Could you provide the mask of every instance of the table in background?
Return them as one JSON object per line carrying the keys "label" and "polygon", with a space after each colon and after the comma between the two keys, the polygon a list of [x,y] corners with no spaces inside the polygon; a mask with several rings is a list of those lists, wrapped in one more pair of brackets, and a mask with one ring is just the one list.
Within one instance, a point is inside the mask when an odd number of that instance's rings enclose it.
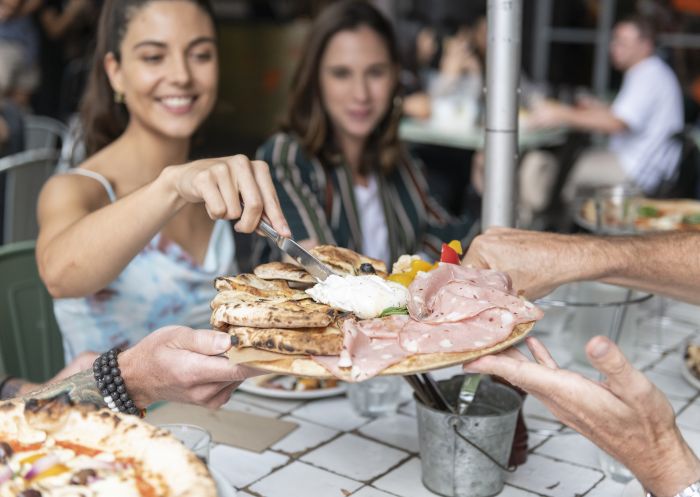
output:
{"label": "table in background", "polygon": [[[300,427],[263,454],[258,454],[221,445],[212,448],[211,465],[226,476],[239,491],[238,497],[262,496],[267,497],[427,497],[435,495],[422,486],[415,408],[412,400],[405,403],[395,415],[370,420],[356,415],[345,397],[311,401],[277,400],[236,392],[225,407],[296,422]],[[563,427],[539,401],[528,395],[524,408],[529,434],[530,451],[527,463],[506,476],[506,485],[500,497],[617,497],[622,495],[624,485],[607,478],[599,467],[597,448],[582,436]],[[657,339],[652,330],[640,331],[639,341],[634,351],[634,362],[668,397],[677,415],[678,425],[691,446],[700,454],[700,392],[681,377],[681,347],[691,335],[700,340],[700,333],[691,326],[682,329],[676,328],[664,331],[659,353],[649,352],[648,341]],[[574,362],[569,350],[570,338],[563,333],[540,336],[560,365],[597,379],[597,371]],[[669,315],[700,324],[700,308],[673,302]],[[438,379],[459,373],[459,367],[436,372]]]}
{"label": "table in background", "polygon": [[[400,122],[399,133],[401,139],[408,142],[475,150],[484,148],[485,132],[484,128],[478,127],[459,129],[438,126],[429,121],[423,121],[411,118],[405,118]],[[518,139],[520,148],[524,150],[561,145],[566,140],[567,130],[562,128],[533,130],[524,128],[519,130]]]}

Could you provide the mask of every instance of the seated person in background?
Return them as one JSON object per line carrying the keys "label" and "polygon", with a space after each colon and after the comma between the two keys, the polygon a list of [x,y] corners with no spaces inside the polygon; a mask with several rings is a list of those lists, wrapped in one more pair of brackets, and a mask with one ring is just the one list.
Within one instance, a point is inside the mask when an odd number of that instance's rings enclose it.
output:
{"label": "seated person in background", "polygon": [[371,4],[361,1],[343,1],[332,4],[317,17],[310,28],[310,36],[293,80],[284,131],[272,136],[258,151],[257,157],[270,163],[280,200],[294,238],[310,245],[329,243],[355,250],[389,263],[405,253],[423,252],[436,258],[442,241],[454,239],[470,240],[476,224],[472,218],[457,219],[449,217],[431,198],[422,172],[407,154],[398,138],[398,123],[400,116],[397,48],[391,24]]}
{"label": "seated person in background", "polygon": [[[221,357],[231,346],[230,337],[225,333],[209,330],[194,330],[179,326],[169,326],[155,331],[129,349],[117,355],[118,366],[127,392],[137,409],[142,409],[159,400],[177,401],[202,405],[212,408],[217,408],[226,403],[237,386],[248,377],[258,374],[255,370],[239,365],[231,365],[226,357]],[[42,385],[32,384],[18,378],[6,377],[0,380],[0,399],[19,397],[49,398],[65,392],[76,402],[90,402],[97,405],[104,405],[104,396],[98,388],[93,372],[93,361],[98,354],[84,352],[50,381]]]}
{"label": "seated person in background", "polygon": [[[589,340],[586,351],[591,364],[607,378],[601,382],[590,380],[577,373],[561,369],[541,343],[533,338],[525,339],[535,363],[513,348],[498,355],[484,357],[464,366],[466,371],[498,375],[541,400],[560,421],[576,430],[628,467],[647,490],[657,497],[700,494],[700,461],[685,441],[676,424],[673,409],[661,391],[629,363],[617,346],[605,337],[599,336]],[[541,297],[563,283],[582,280],[598,280],[660,293],[700,305],[700,232],[680,232],[628,237],[606,237],[542,233],[502,228],[495,228],[474,239],[462,264],[505,271],[511,275],[514,289],[523,290],[529,298]],[[695,492],[682,491],[696,483]]]}
{"label": "seated person in background", "polygon": [[683,106],[681,88],[673,72],[655,53],[655,35],[650,22],[640,17],[633,17],[620,21],[614,28],[610,51],[613,66],[624,72],[623,85],[611,106],[590,99],[581,107],[572,107],[557,103],[544,102],[534,108],[529,120],[531,126],[548,127],[562,126],[610,135],[607,149],[587,151],[574,165],[563,191],[564,200],[572,201],[578,187],[632,183],[648,194],[653,194],[663,181],[672,176],[680,158],[681,144],[672,137],[683,129]]}
{"label": "seated person in background", "polygon": [[34,10],[40,5],[40,0],[0,0],[0,99],[7,98],[12,100],[23,108],[29,105],[30,96],[39,84],[40,75],[38,66],[39,46],[39,35],[31,15]]}
{"label": "seated person in background", "polygon": [[177,323],[201,329],[209,327],[210,301],[216,293],[212,283],[215,276],[236,273],[233,236],[230,220],[239,219],[234,229],[252,233],[264,211],[280,234],[289,234],[266,164],[242,156],[189,162],[191,137],[211,111],[217,98],[218,58],[213,14],[208,0],[106,0],[99,22],[96,52],[82,110],[88,159],[80,166],[48,181],[40,195],[38,211],[40,230],[37,242],[37,259],[41,277],[55,300],[55,315],[63,335],[67,361],[85,350],[97,351],[134,344],[156,328]]}

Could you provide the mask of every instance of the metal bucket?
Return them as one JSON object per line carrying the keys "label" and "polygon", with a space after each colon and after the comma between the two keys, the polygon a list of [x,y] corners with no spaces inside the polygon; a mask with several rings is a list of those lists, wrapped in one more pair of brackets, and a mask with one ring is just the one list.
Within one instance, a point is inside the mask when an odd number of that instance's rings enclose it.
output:
{"label": "metal bucket", "polygon": [[[427,407],[416,399],[421,462],[423,484],[433,492],[446,497],[488,497],[500,493],[504,484],[504,472],[510,455],[518,413],[522,403],[521,397],[512,389],[483,378],[477,394],[466,415],[461,416]],[[440,388],[450,405],[455,405],[464,376],[456,376],[449,380],[439,382]]]}

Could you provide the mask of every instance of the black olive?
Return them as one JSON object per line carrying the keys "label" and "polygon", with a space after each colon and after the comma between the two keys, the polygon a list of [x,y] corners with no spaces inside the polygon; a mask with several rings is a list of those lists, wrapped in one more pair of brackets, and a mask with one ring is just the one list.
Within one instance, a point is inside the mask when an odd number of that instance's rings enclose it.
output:
{"label": "black olive", "polygon": [[28,489],[23,491],[17,496],[20,497],[42,497],[42,495],[40,491],[33,489]]}
{"label": "black olive", "polygon": [[0,442],[0,462],[1,462],[6,464],[12,456],[14,452],[10,445],[5,442]]}
{"label": "black olive", "polygon": [[82,485],[84,486],[89,483],[90,479],[93,479],[97,477],[96,471],[92,469],[82,469],[76,473],[71,477],[70,482],[73,485]]}
{"label": "black olive", "polygon": [[360,272],[364,274],[376,274],[376,270],[375,269],[371,263],[362,263],[360,267]]}

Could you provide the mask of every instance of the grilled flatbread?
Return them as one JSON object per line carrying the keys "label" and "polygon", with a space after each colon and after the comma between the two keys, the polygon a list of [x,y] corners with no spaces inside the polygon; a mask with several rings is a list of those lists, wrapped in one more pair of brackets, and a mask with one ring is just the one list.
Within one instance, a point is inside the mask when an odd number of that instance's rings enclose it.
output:
{"label": "grilled flatbread", "polygon": [[311,297],[302,291],[297,289],[291,289],[286,281],[276,280],[272,281],[260,278],[252,274],[242,274],[232,277],[220,277],[215,280],[215,287],[221,292],[226,290],[243,292],[253,296],[264,298],[269,298],[280,297],[292,299],[307,299]]}
{"label": "grilled flatbread", "polygon": [[343,333],[338,327],[285,329],[273,328],[262,329],[249,327],[240,327],[230,326],[228,332],[232,338],[232,344],[238,349],[248,347],[285,354],[296,355],[339,355],[343,346]]}
{"label": "grilled flatbread", "polygon": [[265,280],[281,280],[294,282],[298,283],[315,284],[316,280],[307,272],[302,268],[294,264],[282,262],[270,262],[256,267],[253,272],[256,276]]}
{"label": "grilled flatbread", "polygon": [[371,264],[378,275],[382,276],[386,276],[386,266],[383,261],[365,256],[348,249],[329,245],[320,245],[310,250],[309,252],[332,269],[336,273],[344,275],[355,275],[366,274],[361,271],[361,266],[366,263]]}
{"label": "grilled flatbread", "polygon": [[[531,322],[517,325],[507,339],[492,346],[478,350],[455,353],[439,353],[419,354],[408,357],[400,362],[389,367],[380,372],[378,376],[415,374],[465,363],[483,356],[499,352],[512,346],[523,339],[533,327],[535,323]],[[245,365],[273,373],[288,374],[320,378],[331,378],[336,377],[348,381],[353,381],[349,370],[340,376],[334,376],[320,364],[309,357],[304,358],[294,357],[285,357],[280,355],[278,360],[254,361],[247,362]]]}
{"label": "grilled flatbread", "polygon": [[211,324],[218,329],[224,329],[227,325],[242,326],[258,328],[323,328],[331,325],[340,312],[324,304],[319,304],[311,300],[286,300],[282,297],[274,300],[249,300],[239,299],[233,302],[224,303],[218,302],[212,313]]}

